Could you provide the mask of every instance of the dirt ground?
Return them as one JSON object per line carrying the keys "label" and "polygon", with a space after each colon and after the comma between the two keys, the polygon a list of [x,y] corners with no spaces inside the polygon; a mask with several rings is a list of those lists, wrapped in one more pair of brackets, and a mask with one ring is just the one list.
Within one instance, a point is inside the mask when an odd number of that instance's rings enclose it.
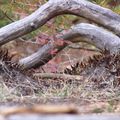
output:
{"label": "dirt ground", "polygon": [[[89,81],[89,78],[82,81],[78,81],[74,80],[67,83],[63,81],[65,80],[59,79],[40,79],[40,84],[43,85],[42,90],[37,93],[31,93],[33,94],[27,96],[12,94],[11,90],[12,91],[16,89],[9,89],[5,84],[1,84],[0,91],[0,109],[7,108],[5,107],[21,106],[25,107],[23,106],[40,105],[65,105],[70,106],[68,105],[73,105],[78,108],[79,108],[79,112],[82,114],[95,113],[119,113],[120,111],[120,96],[119,92],[120,88],[119,87],[115,88],[112,86],[105,88],[101,88],[97,89],[93,83],[94,82]],[[32,53],[38,49],[40,47],[37,45],[29,45],[29,48],[24,47],[20,47],[20,43],[18,48],[16,45],[17,45],[14,41],[14,45],[13,43],[8,45],[10,50],[12,54],[16,54],[15,59],[16,61],[22,57]],[[65,63],[67,58],[62,62],[63,64],[60,63],[60,67],[62,68],[58,69],[60,70],[64,69],[65,66],[69,67],[69,63],[74,64],[74,62],[78,60],[78,56],[73,62],[71,57],[66,65]],[[92,55],[92,53],[88,54],[88,52],[83,52],[85,53],[80,52],[81,59],[81,61],[84,57]],[[45,66],[45,70],[50,72],[50,69],[46,69],[47,67]],[[22,43],[21,46],[25,46],[26,43]],[[55,61],[53,61],[51,62],[54,67],[53,62],[55,65]],[[73,50],[71,54],[75,55]],[[70,58],[70,53],[68,54],[67,52],[67,54]],[[27,51],[24,54],[23,51]],[[45,84],[43,84],[43,81],[45,81]],[[32,48],[31,52],[29,49],[31,49]],[[62,67],[61,66],[62,64],[64,66]]]}

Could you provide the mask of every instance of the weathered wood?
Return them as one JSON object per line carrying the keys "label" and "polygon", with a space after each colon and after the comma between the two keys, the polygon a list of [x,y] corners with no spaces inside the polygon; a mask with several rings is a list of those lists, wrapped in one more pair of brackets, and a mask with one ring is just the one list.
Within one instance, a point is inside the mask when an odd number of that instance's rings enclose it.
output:
{"label": "weathered wood", "polygon": [[66,14],[71,14],[75,15],[80,16],[93,21],[111,30],[117,34],[120,35],[120,16],[117,14],[108,9],[104,8],[89,2],[84,0],[50,0],[45,4],[43,5],[37,10],[32,14],[25,18],[18,21],[12,23],[0,29],[0,45],[2,45],[10,41],[26,34],[34,30],[35,30],[46,23],[48,20],[58,15],[68,13]]}
{"label": "weathered wood", "polygon": [[36,114],[34,113],[39,114],[77,114],[79,112],[77,108],[73,105],[68,105],[70,106],[66,105],[35,105],[33,106],[29,107],[31,106],[22,107],[24,106],[20,107],[10,107],[12,108],[8,107],[7,109],[4,109],[0,111],[0,115],[5,116],[13,115],[18,114]]}
{"label": "weathered wood", "polygon": [[81,23],[81,24],[76,25],[72,27],[71,28],[70,30],[61,36],[63,39],[67,40],[71,40],[71,42],[86,42],[93,45],[102,50],[106,49],[110,51],[111,53],[114,52],[118,52],[120,48],[120,38],[111,32],[108,31],[103,28],[90,24],[85,23]]}
{"label": "weathered wood", "polygon": [[5,117],[5,118],[1,116],[1,120],[27,120],[25,119],[30,120],[54,120],[52,119],[59,120],[120,120],[120,116],[119,114],[115,114],[114,116],[114,114],[110,115],[112,114],[96,114],[82,115],[61,115],[63,114],[57,115],[52,116],[54,115],[45,115],[47,114],[43,115],[31,114],[32,115],[28,114],[24,114],[22,115],[15,115],[7,117]]}
{"label": "weathered wood", "polygon": [[[64,47],[68,44],[64,43],[63,46],[60,46],[56,44],[57,45],[53,44],[53,41],[51,41],[49,42],[38,50],[38,51],[33,54],[29,56],[19,60],[19,64],[24,66],[24,69],[35,68],[45,64],[50,60],[60,51],[64,48],[66,48]],[[51,51],[55,49],[56,48],[59,50],[55,52],[57,53],[55,54],[51,54]]]}
{"label": "weathered wood", "polygon": [[[118,52],[120,48],[120,38],[111,32],[108,31],[102,28],[98,27],[97,26],[85,23],[82,23],[75,26],[71,27],[71,29],[66,32],[63,33],[63,34],[55,36],[59,39],[60,38],[61,38],[65,40],[68,40],[72,42],[86,42],[94,45],[101,50],[107,49],[108,50],[112,53],[114,52]],[[52,55],[51,56],[50,51],[57,48],[58,49],[57,53],[58,52],[64,48],[65,48],[67,44],[63,44],[63,46],[58,46],[60,45],[54,44],[51,42],[54,40],[52,40],[47,44],[45,45],[41,48],[35,53],[27,57],[20,60],[19,63],[23,65],[24,65],[25,69],[32,68],[30,67],[36,66],[40,66],[45,64],[46,63],[56,55],[57,54]]]}
{"label": "weathered wood", "polygon": [[82,80],[83,82],[83,76],[77,75],[70,75],[64,74],[50,73],[35,73],[33,76],[41,78],[45,78],[43,79],[48,78],[48,79],[52,78],[50,79],[56,78],[54,79],[58,78],[57,79],[61,78],[65,80],[66,81],[71,79],[72,80],[80,80],[78,81]]}

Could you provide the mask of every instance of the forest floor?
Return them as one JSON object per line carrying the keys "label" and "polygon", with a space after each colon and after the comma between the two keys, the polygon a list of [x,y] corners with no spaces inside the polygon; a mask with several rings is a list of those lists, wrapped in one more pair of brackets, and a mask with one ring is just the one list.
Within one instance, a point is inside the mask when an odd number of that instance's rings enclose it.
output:
{"label": "forest floor", "polygon": [[[115,88],[112,86],[110,86],[102,88],[97,88],[97,84],[94,88],[94,84],[95,85],[89,78],[82,81],[76,81],[74,80],[67,83],[65,82],[61,79],[42,79],[43,81],[47,81],[46,84],[48,85],[49,83],[49,86],[42,86],[43,87],[42,91],[38,92],[39,93],[34,93],[31,95],[25,96],[19,95],[19,96],[12,94],[10,89],[5,86],[5,84],[1,84],[0,91],[0,111],[4,107],[23,106],[23,107],[27,106],[36,105],[66,105],[68,106],[73,105],[78,108],[79,108],[79,112],[80,114],[97,113],[119,113],[120,111],[120,94],[119,92],[120,88]],[[17,55],[16,59],[19,59],[19,55],[21,58],[21,56],[23,57],[21,53],[20,55],[20,50],[17,46],[19,54],[14,53]],[[11,50],[13,53],[17,51],[17,50],[11,49],[11,48],[15,48],[9,44],[9,46]],[[25,51],[25,49],[24,51],[22,46],[22,52]],[[84,54],[82,52],[84,58],[85,51]],[[63,68],[66,67],[65,65]],[[88,54],[91,55],[91,54],[92,53]]]}

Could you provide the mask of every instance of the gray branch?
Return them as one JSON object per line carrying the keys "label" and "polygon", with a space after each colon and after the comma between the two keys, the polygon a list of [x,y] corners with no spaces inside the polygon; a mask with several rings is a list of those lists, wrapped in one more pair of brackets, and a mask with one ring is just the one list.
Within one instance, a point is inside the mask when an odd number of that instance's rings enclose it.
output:
{"label": "gray branch", "polygon": [[[102,28],[98,27],[97,26],[85,23],[82,23],[75,26],[71,27],[71,29],[66,32],[64,32],[61,34],[56,36],[58,39],[61,38],[65,40],[68,40],[74,43],[79,42],[86,42],[94,45],[101,50],[105,51],[104,50],[106,49],[110,51],[111,53],[116,52],[118,52],[120,48],[120,38],[111,32],[108,31]],[[55,56],[55,54],[53,55],[50,54],[50,51],[57,48],[58,50],[57,52],[61,51],[63,49],[68,45],[66,44],[65,44],[62,46],[56,45],[58,44],[53,44],[52,40],[47,44],[45,45],[41,48],[35,53],[27,57],[22,59],[18,62],[26,67],[24,68],[27,69],[29,68],[43,65]]]}
{"label": "gray branch", "polygon": [[0,45],[2,45],[8,42],[26,34],[31,32],[31,31],[35,30],[46,23],[47,21],[56,16],[62,14],[71,14],[83,17],[95,22],[96,23],[101,25],[105,27],[119,35],[120,35],[120,16],[117,14],[108,9],[104,8],[89,2],[84,0],[50,0],[45,4],[43,5],[37,10],[32,14],[25,18],[18,21],[12,23],[0,29]]}

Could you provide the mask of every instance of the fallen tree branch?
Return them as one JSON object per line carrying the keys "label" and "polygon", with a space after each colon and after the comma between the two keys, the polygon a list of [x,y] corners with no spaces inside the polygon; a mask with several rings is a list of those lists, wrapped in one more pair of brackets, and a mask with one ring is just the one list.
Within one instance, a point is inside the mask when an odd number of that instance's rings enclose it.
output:
{"label": "fallen tree branch", "polygon": [[77,44],[72,44],[67,46],[68,48],[80,50],[91,51],[95,52],[99,52],[101,51],[97,48],[90,48],[93,47],[89,45],[89,46],[86,45],[84,46],[80,44],[76,43]]}
{"label": "fallen tree branch", "polygon": [[8,42],[26,34],[31,32],[31,31],[35,30],[46,23],[49,20],[54,17],[58,15],[65,14],[71,14],[86,18],[105,27],[119,35],[120,35],[120,16],[117,14],[108,9],[104,8],[89,2],[85,0],[50,0],[45,4],[43,5],[37,10],[32,14],[25,18],[18,21],[12,23],[0,29],[0,45],[2,45]]}
{"label": "fallen tree branch", "polygon": [[108,50],[112,53],[113,52],[118,52],[120,48],[120,38],[111,32],[108,31],[103,28],[95,26],[96,25],[93,25],[85,23],[81,23],[81,24],[76,25],[70,28],[72,29],[68,30],[68,32],[65,32],[61,37],[66,40],[70,40],[70,41],[75,43],[76,42],[86,42],[93,45],[102,50],[108,49],[106,50]]}
{"label": "fallen tree branch", "polygon": [[0,115],[1,115],[5,117],[12,115],[19,114],[27,114],[25,113],[30,114],[77,114],[79,112],[77,108],[78,107],[76,107],[73,105],[68,105],[70,106],[64,105],[60,106],[62,105],[35,105],[33,106],[29,107],[31,106],[26,107],[28,106],[24,107],[13,107],[5,109],[0,111]]}
{"label": "fallen tree branch", "polygon": [[[45,64],[50,60],[60,51],[68,45],[66,44],[65,42],[63,46],[56,45],[52,42],[54,41],[51,41],[49,42],[38,50],[38,51],[29,56],[19,60],[19,64],[25,67],[24,68],[24,69],[35,68],[36,68]],[[55,49],[57,48],[56,54],[51,54],[51,51]]]}
{"label": "fallen tree branch", "polygon": [[[85,23],[82,23],[75,26],[71,27],[71,29],[64,33],[56,36],[57,39],[61,39],[68,40],[74,43],[79,42],[86,42],[96,46],[99,49],[104,51],[106,49],[110,51],[111,53],[116,52],[118,52],[120,48],[120,38],[111,32],[108,31],[102,28],[98,27],[97,26]],[[22,66],[23,64],[25,68],[26,69],[38,66],[36,67],[38,67],[45,64],[46,63],[51,59],[60,51],[66,47],[67,45],[65,42],[62,47],[56,44],[54,44],[54,40],[52,40],[48,42],[49,43],[45,45],[41,48],[35,53],[27,57],[20,60],[19,62]],[[56,53],[56,54],[51,55],[51,50],[53,50],[55,49],[59,50]]]}
{"label": "fallen tree branch", "polygon": [[33,76],[41,78],[45,78],[43,79],[47,78],[51,79],[55,78],[54,79],[56,78],[59,79],[63,78],[61,79],[68,80],[83,80],[83,76],[75,75],[59,74],[57,73],[35,73]]}

